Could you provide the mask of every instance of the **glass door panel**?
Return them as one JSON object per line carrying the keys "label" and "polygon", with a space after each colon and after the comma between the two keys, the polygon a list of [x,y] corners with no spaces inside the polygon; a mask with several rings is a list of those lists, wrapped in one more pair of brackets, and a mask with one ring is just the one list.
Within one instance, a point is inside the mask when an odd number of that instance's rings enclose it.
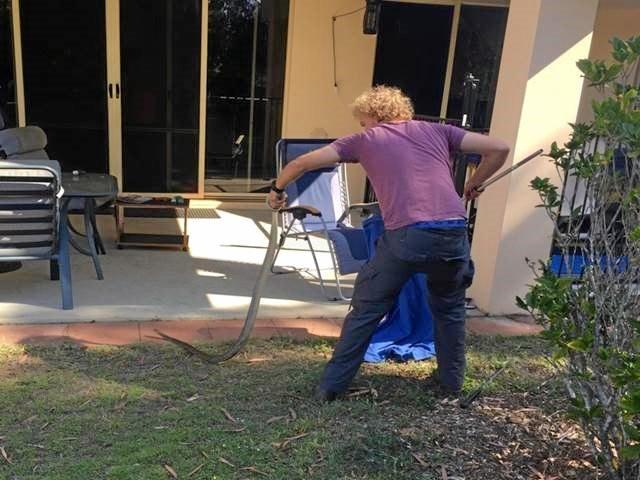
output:
{"label": "glass door panel", "polygon": [[0,0],[0,116],[0,125],[4,124],[5,128],[17,126],[16,85],[14,71],[14,44],[12,34],[12,15],[11,0]]}
{"label": "glass door panel", "polygon": [[268,184],[275,174],[274,148],[281,131],[289,0],[234,0],[232,9],[222,0],[209,0],[206,159],[206,193],[241,193],[266,191]]}
{"label": "glass door panel", "polygon": [[122,162],[124,190],[130,192],[177,193],[198,193],[198,160],[201,18],[201,0],[127,0],[120,3],[120,30],[121,88],[116,90],[116,95],[121,95],[122,119]]}
{"label": "glass door panel", "polygon": [[490,126],[497,82],[508,13],[508,8],[464,5],[461,9],[452,79],[447,114],[447,118],[462,118],[463,112],[465,78],[470,74],[478,81],[478,93],[474,116],[471,127],[487,130]]}
{"label": "glass door panel", "polygon": [[63,170],[81,170],[93,172],[108,172],[107,120],[105,15],[104,0],[68,0],[62,1],[20,0],[20,16],[25,96],[26,123],[41,126],[47,135],[49,156],[61,162]]}

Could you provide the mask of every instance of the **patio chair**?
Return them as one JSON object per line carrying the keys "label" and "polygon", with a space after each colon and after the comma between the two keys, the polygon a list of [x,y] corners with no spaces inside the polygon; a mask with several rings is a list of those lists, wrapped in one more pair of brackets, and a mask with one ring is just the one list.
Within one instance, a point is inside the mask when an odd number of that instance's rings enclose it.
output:
{"label": "patio chair", "polygon": [[[366,215],[377,211],[377,204],[349,204],[348,189],[345,164],[340,164],[333,167],[308,172],[287,187],[288,207],[283,209],[281,218],[283,229],[278,247],[271,268],[272,273],[289,273],[275,271],[275,263],[282,248],[288,238],[305,239],[308,244],[318,276],[322,292],[330,301],[341,300],[347,301],[351,299],[344,295],[340,281],[340,275],[356,273],[367,260],[369,255],[366,238],[363,229],[351,227],[350,214],[358,210]],[[282,169],[287,163],[304,154],[330,144],[333,140],[325,139],[281,139],[276,146],[276,159],[278,171]],[[336,280],[337,297],[328,295],[315,250],[309,236],[313,233],[320,233],[326,240]]]}
{"label": "patio chair", "polygon": [[[44,131],[40,128],[36,126],[24,126],[26,127],[13,128],[0,131],[0,156],[12,160],[26,160],[30,159],[43,160],[50,160],[49,156],[45,149],[47,145],[47,137]],[[106,250],[98,230],[95,215],[91,215],[90,220],[92,224],[94,233],[94,241],[98,254],[106,254]],[[76,212],[85,210],[84,201],[79,199],[73,199],[70,203],[68,209]],[[94,205],[94,210],[105,206],[113,200],[109,198],[99,199]],[[69,222],[69,227],[74,234],[85,237],[87,236],[79,231]]]}
{"label": "patio chair", "polygon": [[0,160],[0,261],[50,260],[50,275],[52,280],[60,280],[62,292],[62,304],[64,309],[73,309],[73,304],[69,250],[69,237],[66,225],[66,212],[60,207],[62,194],[60,165],[57,161],[47,160]]}

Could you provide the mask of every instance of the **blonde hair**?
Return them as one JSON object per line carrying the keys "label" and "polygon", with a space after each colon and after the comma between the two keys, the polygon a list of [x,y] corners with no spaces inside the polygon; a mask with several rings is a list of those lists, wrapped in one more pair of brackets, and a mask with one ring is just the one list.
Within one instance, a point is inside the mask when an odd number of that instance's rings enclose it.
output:
{"label": "blonde hair", "polygon": [[352,105],[354,115],[362,114],[380,121],[411,120],[414,115],[414,109],[411,100],[398,88],[381,85],[372,88],[359,95]]}

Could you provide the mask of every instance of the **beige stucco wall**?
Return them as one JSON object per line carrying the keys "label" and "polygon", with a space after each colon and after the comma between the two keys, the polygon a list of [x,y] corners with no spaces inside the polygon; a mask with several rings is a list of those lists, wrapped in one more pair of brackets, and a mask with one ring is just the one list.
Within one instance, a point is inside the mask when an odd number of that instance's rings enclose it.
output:
{"label": "beige stucco wall", "polygon": [[[513,147],[507,164],[511,164],[539,148],[547,150],[553,141],[565,142],[571,130],[567,123],[575,121],[579,107],[583,81],[575,65],[576,61],[589,55],[598,0],[512,0],[508,22],[491,129],[491,134],[503,139]],[[548,257],[552,230],[552,223],[541,210],[534,207],[540,202],[536,194],[529,189],[529,182],[536,176],[554,178],[554,170],[548,161],[540,159],[527,165],[491,188],[480,199],[472,253],[477,265],[477,275],[470,293],[480,308],[494,314],[520,313],[515,304],[515,297],[524,293],[533,277],[524,259],[544,259]]]}
{"label": "beige stucco wall", "polygon": [[[581,118],[590,102],[589,94],[582,96],[583,81],[574,63],[580,58],[604,58],[609,51],[608,40],[613,34],[624,37],[640,33],[640,0],[510,0],[510,10],[491,133],[505,140],[513,147],[508,163],[513,163],[538,148],[547,150],[552,141],[565,142],[570,132],[569,123]],[[355,96],[371,85],[375,55],[375,36],[362,35],[362,12],[339,19],[336,25],[337,87],[333,85],[332,16],[364,7],[364,0],[291,0],[291,7],[283,135],[290,137],[335,137],[360,130],[347,107]],[[553,225],[535,205],[540,201],[528,185],[534,176],[554,176],[554,171],[548,162],[540,158],[488,190],[480,200],[473,251],[477,266],[477,276],[470,293],[482,309],[495,314],[521,313],[514,304],[514,296],[524,294],[533,277],[523,259],[547,258]],[[352,202],[362,199],[364,174],[359,166],[349,166]]]}
{"label": "beige stucco wall", "polygon": [[[610,39],[615,36],[625,39],[635,35],[640,35],[640,0],[633,2],[610,1],[602,0],[598,9],[589,58],[609,60],[611,51]],[[578,120],[582,122],[590,121],[593,117],[591,107],[592,100],[601,99],[602,95],[596,90],[585,85],[579,112]]]}
{"label": "beige stucco wall", "polygon": [[[375,56],[376,37],[362,34],[363,11],[336,20],[336,67],[337,87],[334,86],[333,67],[332,17],[364,7],[364,0],[291,0],[283,124],[283,137],[296,138],[328,138],[337,137],[359,131],[359,126],[350,112],[349,105],[358,94],[371,86]],[[364,173],[359,165],[348,165],[351,202],[362,202],[364,190]]]}

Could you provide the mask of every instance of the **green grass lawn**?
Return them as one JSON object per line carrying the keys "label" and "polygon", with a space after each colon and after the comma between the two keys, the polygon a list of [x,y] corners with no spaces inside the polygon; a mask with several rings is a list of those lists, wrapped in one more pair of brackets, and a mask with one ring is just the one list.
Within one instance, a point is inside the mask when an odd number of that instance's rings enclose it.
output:
{"label": "green grass lawn", "polygon": [[123,347],[84,348],[73,344],[38,346],[0,346],[0,478],[65,480],[112,479],[254,479],[463,479],[597,478],[586,447],[574,424],[566,419],[561,390],[543,359],[544,347],[538,338],[469,338],[467,391],[509,358],[512,363],[482,398],[468,410],[434,399],[421,385],[434,367],[434,361],[364,366],[349,399],[321,406],[308,399],[333,346],[330,341],[318,340],[300,343],[285,339],[251,343],[245,353],[221,366],[209,366],[170,345],[145,344]]}

